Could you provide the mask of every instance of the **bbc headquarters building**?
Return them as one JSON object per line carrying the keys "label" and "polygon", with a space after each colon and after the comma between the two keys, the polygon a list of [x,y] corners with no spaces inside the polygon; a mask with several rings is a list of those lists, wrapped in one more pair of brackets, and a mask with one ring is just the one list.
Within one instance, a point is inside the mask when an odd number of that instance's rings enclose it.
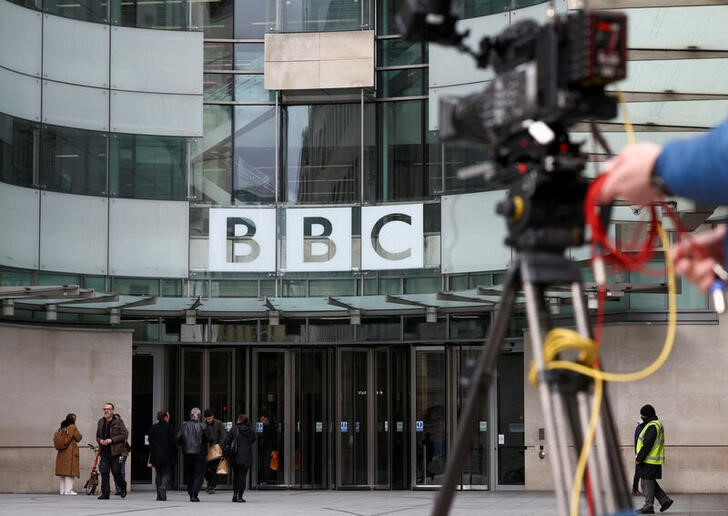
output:
{"label": "bbc headquarters building", "polygon": [[[394,23],[398,0],[0,0],[0,475],[2,491],[55,492],[53,432],[68,412],[76,412],[84,443],[92,442],[104,402],[113,402],[130,429],[132,451],[127,466],[133,486],[152,482],[145,437],[158,409],[167,409],[178,426],[194,407],[209,408],[228,426],[242,412],[280,458],[274,470],[258,445],[249,481],[252,488],[428,490],[441,484],[466,393],[460,379],[485,345],[513,253],[503,243],[507,227],[494,208],[504,194],[480,176],[460,178],[457,171],[489,157],[485,149],[445,146],[438,141],[438,98],[479,92],[494,75],[453,49],[402,40]],[[676,349],[661,370],[641,382],[611,385],[609,393],[627,469],[632,464],[633,432],[641,405],[651,402],[667,428],[666,491],[725,492],[728,485],[728,354],[722,319],[711,310],[707,297],[683,280],[679,283]],[[728,7],[712,0],[595,0],[591,7],[623,9],[629,20],[628,78],[620,84],[638,139],[662,142],[699,133],[723,120],[728,108]],[[497,358],[495,379],[477,418],[459,485],[469,490],[550,489],[552,482],[538,394],[525,377],[532,357],[523,301],[520,297]],[[649,270],[610,277],[603,341],[603,365],[606,370],[631,372],[651,363],[663,347],[668,310],[664,271],[659,252]],[[470,46],[526,17],[545,23],[550,7],[563,14],[573,7],[563,0],[461,0],[459,28],[470,29]],[[677,211],[690,230],[720,222],[723,209],[675,199]],[[613,238],[626,249],[641,229],[639,209],[615,207]],[[605,157],[582,122],[571,129],[588,156],[587,175],[593,175]],[[546,299],[556,324],[571,325],[572,300],[556,293]],[[599,125],[613,149],[626,144],[623,110],[617,119]],[[582,268],[587,297],[595,298],[586,247],[568,251]],[[91,451],[81,455],[82,476],[88,473]]]}

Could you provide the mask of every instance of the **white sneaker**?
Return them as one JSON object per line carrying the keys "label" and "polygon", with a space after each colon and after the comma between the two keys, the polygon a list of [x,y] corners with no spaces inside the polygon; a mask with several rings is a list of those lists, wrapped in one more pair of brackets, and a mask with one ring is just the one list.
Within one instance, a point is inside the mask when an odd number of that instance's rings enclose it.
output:
{"label": "white sneaker", "polygon": [[78,494],[77,492],[71,490],[71,491],[65,493],[65,495],[74,495],[74,496]]}

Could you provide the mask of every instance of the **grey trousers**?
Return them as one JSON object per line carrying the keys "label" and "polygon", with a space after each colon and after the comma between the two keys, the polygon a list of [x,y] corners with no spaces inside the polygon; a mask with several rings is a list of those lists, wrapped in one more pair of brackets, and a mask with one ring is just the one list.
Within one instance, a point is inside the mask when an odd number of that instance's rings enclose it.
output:
{"label": "grey trousers", "polygon": [[670,499],[658,484],[657,480],[653,479],[646,479],[642,478],[641,480],[645,501],[644,507],[653,507],[655,498],[657,499],[660,505],[664,505]]}

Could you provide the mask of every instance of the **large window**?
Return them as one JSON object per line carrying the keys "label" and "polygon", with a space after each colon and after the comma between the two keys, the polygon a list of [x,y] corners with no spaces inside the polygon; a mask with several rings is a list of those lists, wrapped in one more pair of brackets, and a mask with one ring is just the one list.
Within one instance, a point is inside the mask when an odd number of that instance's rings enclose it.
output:
{"label": "large window", "polygon": [[66,0],[42,0],[42,9],[47,13],[79,20],[93,22],[108,22],[108,3],[104,0],[75,0],[71,2]]}
{"label": "large window", "polygon": [[275,106],[235,106],[235,124],[234,139],[235,143],[234,162],[234,195],[236,200],[242,202],[273,202],[275,198],[275,118],[276,110]]}
{"label": "large window", "polygon": [[[273,20],[272,15],[267,17],[265,12],[272,6],[269,6],[270,0],[235,0],[235,4],[237,15],[235,18],[235,38],[242,39],[263,39],[264,35],[269,29],[266,19]],[[206,32],[206,37],[220,37],[210,35]],[[297,3],[301,0],[296,0]]]}
{"label": "large window", "polygon": [[359,197],[361,158],[361,104],[356,104],[289,106],[283,109],[284,129],[287,145],[281,148],[286,162],[282,168],[285,175],[285,201],[300,203],[348,203],[357,201]]}
{"label": "large window", "polygon": [[376,201],[393,201],[423,199],[431,195],[429,176],[429,169],[426,165],[426,153],[427,149],[424,132],[426,121],[425,111],[426,107],[425,101],[419,100],[387,102],[378,104],[379,112],[379,132],[380,170],[376,192]]}
{"label": "large window", "polygon": [[116,134],[111,137],[110,148],[110,195],[115,196],[142,199],[186,200],[186,161],[187,147],[185,138],[120,134]]}
{"label": "large window", "polygon": [[66,193],[94,195],[104,195],[106,191],[107,135],[99,132],[46,125],[42,127],[41,134],[39,177],[39,183],[50,190]]}
{"label": "large window", "polygon": [[35,135],[38,131],[38,124],[14,118],[8,115],[0,114],[0,181],[22,186],[30,186],[33,182],[33,164],[35,152]]}

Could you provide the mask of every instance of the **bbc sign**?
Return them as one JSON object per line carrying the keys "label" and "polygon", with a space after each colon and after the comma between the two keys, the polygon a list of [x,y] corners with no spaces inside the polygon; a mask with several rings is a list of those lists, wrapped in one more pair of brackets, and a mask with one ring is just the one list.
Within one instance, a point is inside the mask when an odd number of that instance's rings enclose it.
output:
{"label": "bbc sign", "polygon": [[[209,209],[209,271],[272,272],[283,270],[289,272],[348,271],[353,269],[352,252],[352,208],[290,208],[285,210],[285,267],[276,264],[277,247],[284,239],[277,236],[276,208],[238,208],[234,209],[214,208]],[[408,204],[367,207],[361,207],[361,270],[422,268],[424,264],[423,204]]]}

